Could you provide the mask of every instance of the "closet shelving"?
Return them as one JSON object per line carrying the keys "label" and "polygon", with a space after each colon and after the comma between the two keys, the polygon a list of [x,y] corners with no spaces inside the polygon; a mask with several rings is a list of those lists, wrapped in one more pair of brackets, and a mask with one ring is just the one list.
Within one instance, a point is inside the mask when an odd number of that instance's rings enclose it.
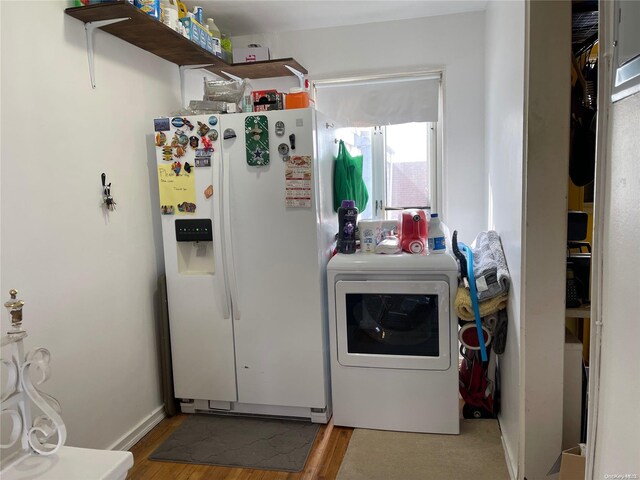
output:
{"label": "closet shelving", "polygon": [[229,64],[173,30],[154,18],[144,13],[126,1],[113,1],[79,7],[67,8],[64,13],[87,24],[119,19],[128,19],[98,27],[102,30],[140,48],[171,62],[179,66],[208,65],[205,69],[226,79],[225,72],[238,77],[254,79],[294,75],[286,65],[305,75],[308,71],[292,58],[288,58],[246,63]]}

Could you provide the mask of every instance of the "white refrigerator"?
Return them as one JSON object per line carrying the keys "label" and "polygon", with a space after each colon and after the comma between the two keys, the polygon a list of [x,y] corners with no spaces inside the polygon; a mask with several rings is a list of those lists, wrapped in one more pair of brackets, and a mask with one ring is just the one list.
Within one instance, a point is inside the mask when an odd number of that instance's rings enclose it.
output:
{"label": "white refrigerator", "polygon": [[279,111],[163,118],[154,120],[160,196],[156,214],[161,215],[167,286],[174,388],[183,412],[223,412],[301,417],[324,423],[331,417],[331,400],[329,384],[326,270],[338,220],[332,209],[332,169],[337,148],[333,125],[311,108]]}

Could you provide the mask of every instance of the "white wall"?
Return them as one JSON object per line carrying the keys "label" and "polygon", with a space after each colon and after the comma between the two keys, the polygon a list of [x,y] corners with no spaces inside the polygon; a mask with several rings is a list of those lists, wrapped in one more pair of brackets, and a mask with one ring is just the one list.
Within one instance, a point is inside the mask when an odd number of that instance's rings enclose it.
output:
{"label": "white wall", "polygon": [[[42,388],[59,399],[68,431],[68,445],[108,448],[161,405],[156,340],[154,297],[157,275],[163,267],[159,218],[155,215],[156,193],[154,147],[150,135],[153,117],[179,107],[178,67],[100,31],[95,34],[97,90],[90,87],[83,23],[62,13],[69,2],[1,2],[2,64],[1,104],[2,130],[1,170],[2,259],[0,297],[4,303],[9,288],[15,287],[26,302],[24,325],[28,332],[27,347],[46,346],[52,353],[52,377]],[[118,209],[107,215],[101,207],[100,173],[106,172]],[[2,327],[5,332],[9,323],[3,311]]]}
{"label": "white wall", "polygon": [[[293,57],[308,70],[310,79],[336,78],[358,74],[412,71],[434,67],[444,67],[445,108],[444,117],[445,132],[444,139],[445,164],[444,179],[444,218],[450,228],[460,230],[460,239],[470,243],[478,232],[486,229],[486,193],[484,150],[484,36],[484,12],[469,13],[389,22],[251,36],[233,37],[233,44],[240,47],[254,42],[270,48],[272,58]],[[190,98],[201,97],[201,73],[192,73],[194,89],[190,90]],[[269,82],[253,82],[257,88],[264,88]],[[287,82],[292,86],[298,84],[292,76]]]}
{"label": "white wall", "polygon": [[640,365],[634,358],[637,352],[637,340],[640,336],[640,323],[638,315],[640,308],[640,281],[637,274],[640,269],[640,256],[637,252],[640,235],[640,217],[638,213],[638,200],[640,196],[640,165],[636,159],[640,143],[637,133],[640,126],[640,93],[612,105],[610,113],[611,130],[604,177],[598,188],[602,187],[604,207],[602,245],[602,295],[601,308],[602,334],[600,380],[598,395],[597,428],[595,432],[595,456],[594,479],[611,478],[624,478],[625,474],[640,476],[640,415],[638,411],[638,400],[640,396]]}
{"label": "white wall", "polygon": [[507,460],[512,476],[516,478],[522,425],[520,414],[522,383],[520,378],[521,326],[520,322],[522,285],[521,277],[522,257],[523,156],[524,75],[525,67],[525,6],[524,1],[489,1],[486,13],[486,136],[485,155],[487,164],[488,196],[488,228],[496,230],[500,234],[511,277],[511,292],[507,309],[509,320],[507,342],[504,354],[499,359],[501,382],[501,411],[499,418]]}
{"label": "white wall", "polygon": [[524,174],[525,184],[524,196],[522,286],[521,307],[521,380],[524,385],[524,439],[520,449],[521,461],[525,471],[519,473],[530,480],[546,479],[547,472],[561,451],[562,425],[566,258],[567,186],[569,151],[570,81],[568,62],[570,55],[571,29],[571,2],[527,2],[528,62],[525,78],[526,85],[525,134],[526,149]]}

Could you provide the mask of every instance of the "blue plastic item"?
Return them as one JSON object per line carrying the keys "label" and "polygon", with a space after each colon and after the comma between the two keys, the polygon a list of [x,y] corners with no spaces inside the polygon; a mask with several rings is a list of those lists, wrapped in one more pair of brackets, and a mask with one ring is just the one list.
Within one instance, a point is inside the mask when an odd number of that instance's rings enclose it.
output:
{"label": "blue plastic item", "polygon": [[473,270],[473,254],[471,248],[467,246],[463,243],[459,242],[458,244],[467,255],[467,273],[471,299],[474,312],[476,326],[482,361],[486,362],[488,359],[486,351],[484,337],[478,303],[476,285]]}

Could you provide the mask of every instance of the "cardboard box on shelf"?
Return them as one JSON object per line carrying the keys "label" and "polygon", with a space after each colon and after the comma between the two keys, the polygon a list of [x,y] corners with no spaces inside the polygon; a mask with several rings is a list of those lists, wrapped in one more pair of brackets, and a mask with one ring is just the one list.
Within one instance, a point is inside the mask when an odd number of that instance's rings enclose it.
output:
{"label": "cardboard box on shelf", "polygon": [[264,111],[280,110],[284,109],[283,94],[278,92],[275,90],[261,90],[252,92],[253,106],[253,112]]}
{"label": "cardboard box on shelf", "polygon": [[232,48],[233,59],[233,63],[242,63],[259,61],[268,60],[270,59],[269,49],[266,47],[248,47],[244,48]]}

